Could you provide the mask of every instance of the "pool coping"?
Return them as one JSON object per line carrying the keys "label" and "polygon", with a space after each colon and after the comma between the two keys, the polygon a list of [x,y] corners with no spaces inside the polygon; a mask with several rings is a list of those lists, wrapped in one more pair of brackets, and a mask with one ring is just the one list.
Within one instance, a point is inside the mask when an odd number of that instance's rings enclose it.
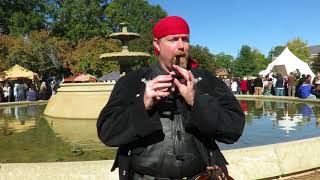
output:
{"label": "pool coping", "polygon": [[28,105],[43,104],[47,104],[48,102],[48,100],[40,100],[36,101],[25,101],[9,102],[2,102],[0,103],[0,107],[7,106],[12,106],[19,105],[17,106],[22,105]]}
{"label": "pool coping", "polygon": [[[281,178],[292,174],[316,169],[320,167],[320,143],[320,137],[281,143],[237,149],[221,151],[229,162],[228,169],[230,176],[237,180]],[[17,180],[22,178],[26,180],[42,179],[69,180],[88,179],[92,180],[103,179],[118,179],[117,169],[115,172],[109,172],[114,160],[101,160],[99,161],[58,162],[40,163],[0,163],[0,180]],[[313,100],[290,97],[258,96],[250,95],[235,95],[239,99],[251,99],[255,100],[260,99],[264,99],[296,101],[308,103],[314,103],[319,104],[320,100]],[[7,105],[25,105],[30,104],[47,103],[44,101],[40,102],[22,102],[6,103],[0,104],[0,106]]]}

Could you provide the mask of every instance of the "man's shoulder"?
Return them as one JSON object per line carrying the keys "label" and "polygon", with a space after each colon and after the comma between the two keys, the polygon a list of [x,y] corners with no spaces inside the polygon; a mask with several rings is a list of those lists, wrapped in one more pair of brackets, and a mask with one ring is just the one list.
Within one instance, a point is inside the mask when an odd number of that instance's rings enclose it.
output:
{"label": "man's shoulder", "polygon": [[201,76],[212,77],[216,77],[214,76],[213,75],[213,74],[206,70],[201,68],[194,68],[196,69],[191,69],[191,72],[196,76],[200,76],[203,75]]}

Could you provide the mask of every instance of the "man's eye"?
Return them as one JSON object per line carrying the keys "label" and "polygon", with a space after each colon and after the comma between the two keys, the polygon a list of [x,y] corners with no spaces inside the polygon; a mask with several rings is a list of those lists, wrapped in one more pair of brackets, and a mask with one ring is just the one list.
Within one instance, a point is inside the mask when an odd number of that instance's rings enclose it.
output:
{"label": "man's eye", "polygon": [[189,38],[182,38],[182,41],[187,42],[189,42]]}

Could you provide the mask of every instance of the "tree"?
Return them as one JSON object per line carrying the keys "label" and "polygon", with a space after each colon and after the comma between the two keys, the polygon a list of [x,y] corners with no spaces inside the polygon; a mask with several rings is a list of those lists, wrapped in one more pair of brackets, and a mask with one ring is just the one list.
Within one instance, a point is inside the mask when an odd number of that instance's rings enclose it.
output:
{"label": "tree", "polygon": [[7,58],[9,51],[9,45],[12,41],[12,37],[11,37],[8,35],[0,35],[0,67],[1,71],[10,67],[8,63]]}
{"label": "tree", "polygon": [[247,75],[252,74],[252,70],[256,68],[255,67],[253,61],[253,57],[251,53],[251,47],[247,45],[243,45],[241,48],[237,58],[236,57],[236,62],[235,60],[234,65],[232,71],[235,76],[239,76],[242,77]]}
{"label": "tree", "polygon": [[118,44],[113,40],[106,40],[103,38],[95,37],[88,40],[82,40],[70,51],[68,51],[63,61],[66,68],[70,69],[72,73],[88,73],[94,75],[100,76],[106,73],[108,73],[119,69],[118,65],[116,61],[109,61],[101,60],[99,57],[101,54],[107,52],[120,51]]}
{"label": "tree", "polygon": [[286,47],[287,46],[291,52],[303,61],[308,62],[309,60],[310,54],[310,50],[306,42],[299,38],[297,38],[292,40],[288,42],[287,43]]}
{"label": "tree", "polygon": [[0,26],[2,33],[7,34],[20,35],[24,35],[28,33],[33,30],[39,30],[45,28],[46,21],[45,0],[18,0],[14,1],[6,0],[2,0],[0,3]]}
{"label": "tree", "polygon": [[200,67],[206,69],[211,72],[213,68],[214,66],[215,68],[215,62],[214,55],[210,53],[208,48],[207,47],[203,47],[199,45],[195,45],[190,47],[190,53],[191,57],[197,61],[199,63]]}
{"label": "tree", "polygon": [[237,58],[234,64],[233,72],[235,76],[239,76],[241,77],[249,75],[253,75],[257,76],[260,71],[266,68],[266,67],[269,62],[269,61],[265,59],[264,55],[260,53],[260,51],[256,49],[252,49],[251,47],[247,45],[243,45],[241,48]]}
{"label": "tree", "polygon": [[54,35],[67,38],[75,45],[79,40],[84,39],[88,39],[92,38],[96,36],[104,37],[107,33],[112,31],[112,28],[108,26],[108,20],[105,16],[104,11],[107,6],[109,2],[108,0],[94,0],[90,1],[78,0],[63,0],[65,1],[57,0],[52,0],[48,5],[50,21],[49,25],[52,30]]}
{"label": "tree", "polygon": [[320,52],[316,57],[312,58],[311,62],[312,60],[312,67],[316,72],[320,72]]}
{"label": "tree", "polygon": [[226,69],[231,68],[232,64],[234,60],[233,56],[225,54],[226,53],[218,53],[220,54],[216,54],[215,57],[214,55],[217,67],[221,68],[225,68]]}
{"label": "tree", "polygon": [[270,62],[280,55],[284,50],[286,47],[287,46],[283,46],[279,45],[280,46],[277,46],[271,49],[268,54],[268,59]]}
{"label": "tree", "polygon": [[253,61],[254,59],[255,68],[253,72],[253,74],[258,74],[267,67],[270,62],[271,64],[271,60],[270,60],[266,58],[265,57],[258,49],[253,49],[252,54],[253,52]]}
{"label": "tree", "polygon": [[70,49],[68,43],[64,40],[60,38],[54,37],[50,37],[48,31],[32,31],[24,37],[20,36],[4,35],[0,36],[0,47],[2,64],[6,69],[13,66],[13,65],[18,64],[24,67],[40,74],[48,73],[47,70],[54,67],[58,71],[62,64],[62,58],[61,53]]}

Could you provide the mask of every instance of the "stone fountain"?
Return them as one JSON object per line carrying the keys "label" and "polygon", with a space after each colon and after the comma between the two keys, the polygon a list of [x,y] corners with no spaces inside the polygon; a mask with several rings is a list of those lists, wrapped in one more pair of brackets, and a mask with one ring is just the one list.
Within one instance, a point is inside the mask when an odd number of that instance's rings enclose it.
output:
{"label": "stone fountain", "polygon": [[122,30],[121,32],[113,33],[109,35],[110,38],[117,39],[121,41],[123,46],[122,47],[122,51],[120,52],[105,53],[100,55],[100,59],[109,60],[117,60],[120,66],[120,73],[125,73],[131,70],[131,65],[133,60],[143,60],[149,58],[150,56],[149,54],[142,52],[130,52],[128,48],[128,42],[135,39],[140,38],[140,35],[136,33],[128,32],[127,25],[128,27],[128,23],[121,23],[120,25]]}
{"label": "stone fountain", "polygon": [[[96,83],[62,83],[57,91],[56,95],[51,96],[45,109],[44,114],[47,118],[52,119],[91,119],[96,120],[101,110],[106,104],[108,100],[112,90],[116,82],[98,82]],[[121,52],[104,53],[99,58],[103,60],[108,60],[117,61],[120,66],[120,72],[124,74],[129,71],[133,60],[141,60],[149,58],[151,56],[149,54],[141,52],[130,52],[128,48],[128,42],[132,40],[140,37],[140,35],[136,33],[128,32],[127,27],[128,23],[121,23],[120,25],[122,30],[121,32],[113,33],[109,35],[110,38],[117,39],[121,41],[123,46]]]}

